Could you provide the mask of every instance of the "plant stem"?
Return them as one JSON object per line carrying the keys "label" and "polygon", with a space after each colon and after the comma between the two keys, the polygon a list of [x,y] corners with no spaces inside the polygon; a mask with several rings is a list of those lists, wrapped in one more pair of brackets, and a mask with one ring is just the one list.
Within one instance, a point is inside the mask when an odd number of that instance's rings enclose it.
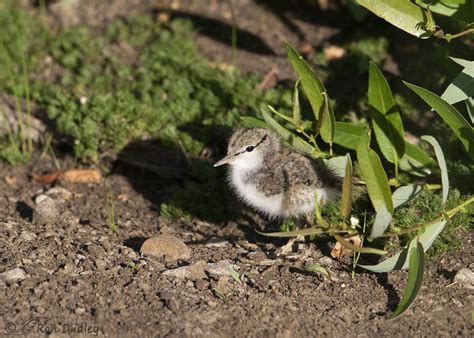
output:
{"label": "plant stem", "polygon": [[469,28],[465,30],[456,34],[446,34],[446,35],[442,37],[449,42],[454,39],[461,37],[465,35],[467,35],[471,33],[474,33],[474,28]]}

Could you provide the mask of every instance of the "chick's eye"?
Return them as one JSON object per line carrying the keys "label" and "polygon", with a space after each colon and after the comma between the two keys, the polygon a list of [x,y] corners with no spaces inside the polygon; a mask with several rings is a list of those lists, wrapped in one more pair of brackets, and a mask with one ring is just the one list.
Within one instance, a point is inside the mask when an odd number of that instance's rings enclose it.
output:
{"label": "chick's eye", "polygon": [[252,152],[253,151],[255,147],[253,146],[248,146],[246,149],[247,152]]}

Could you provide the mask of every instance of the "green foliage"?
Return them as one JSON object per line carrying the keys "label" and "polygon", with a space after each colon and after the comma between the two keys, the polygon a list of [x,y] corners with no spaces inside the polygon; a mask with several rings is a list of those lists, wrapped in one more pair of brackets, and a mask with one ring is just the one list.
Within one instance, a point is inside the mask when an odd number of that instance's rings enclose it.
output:
{"label": "green foliage", "polygon": [[[41,43],[34,44],[30,44],[28,40],[29,36],[38,34],[38,27],[41,27],[36,20],[30,20],[29,16],[25,13],[17,9],[13,1],[4,1],[0,6],[0,25],[2,28],[2,34],[0,34],[0,66],[2,70],[0,73],[0,90],[9,92],[15,98],[15,110],[18,127],[16,128],[7,125],[8,129],[8,135],[0,140],[0,158],[12,164],[20,162],[24,163],[28,161],[33,150],[31,135],[27,132],[28,122],[24,119],[29,119],[31,116],[29,69],[37,62],[38,58],[34,52],[41,50]],[[26,104],[26,112],[22,112],[20,101],[23,97]],[[2,116],[4,120],[8,120],[7,116]],[[6,112],[0,111],[1,115]]]}
{"label": "green foliage", "polygon": [[2,159],[13,165],[20,163],[27,163],[30,158],[30,153],[22,151],[17,142],[13,141],[7,142],[6,142],[0,146],[0,159]]}
{"label": "green foliage", "polygon": [[357,0],[358,3],[378,16],[408,33],[421,38],[428,38],[431,34],[427,27],[427,20],[424,11],[419,7],[415,5],[409,0]]}
{"label": "green foliage", "polygon": [[271,107],[267,108],[268,107],[262,107],[261,113],[267,125],[283,138],[286,142],[294,147],[300,151],[309,155],[313,155],[314,151],[310,144],[304,140],[296,136],[281,125],[270,115],[270,111]]}
{"label": "green foliage", "polygon": [[454,132],[459,139],[463,144],[470,157],[474,160],[474,130],[460,112],[454,107],[442,99],[437,95],[423,88],[406,82],[403,82],[438,113]]}
{"label": "green foliage", "polygon": [[425,268],[425,260],[424,249],[421,243],[417,243],[415,248],[409,253],[409,267],[408,278],[407,282],[402,299],[401,299],[399,304],[395,310],[389,318],[390,319],[394,319],[399,316],[407,310],[413,303],[421,287]]}
{"label": "green foliage", "polygon": [[393,192],[392,197],[393,204],[395,209],[404,205],[412,199],[416,197],[422,190],[422,188],[418,185],[409,185],[407,186],[402,186],[398,188]]}
{"label": "green foliage", "polygon": [[455,62],[462,66],[463,68],[462,72],[456,77],[450,85],[449,85],[441,96],[441,98],[451,105],[468,99],[474,97],[474,61],[470,61],[456,58],[450,58]]}
{"label": "green foliage", "polygon": [[[405,208],[397,209],[394,215],[396,222],[393,226],[402,229],[407,229],[412,228],[417,225],[426,223],[436,218],[442,208],[442,199],[440,195],[427,190],[422,190],[418,196],[407,204]],[[472,231],[474,226],[470,220],[470,215],[474,210],[474,206],[470,204],[464,212],[460,212],[453,216],[436,238],[428,252],[429,256],[435,256],[447,251],[458,250],[462,247],[462,243],[460,233]],[[446,209],[450,210],[455,207],[460,203],[466,200],[466,197],[462,198],[458,190],[452,190],[450,193],[446,203]],[[415,237],[416,233],[405,234],[401,237],[403,245],[410,242]]]}
{"label": "green foliage", "polygon": [[295,230],[297,227],[295,220],[291,219],[285,219],[281,225],[280,226],[280,231],[283,232],[289,232]]}
{"label": "green foliage", "polygon": [[445,0],[441,1],[425,0],[415,0],[415,3],[426,9],[429,7],[430,11],[446,16],[448,16],[454,19],[466,22],[467,23],[472,22],[474,18],[473,8],[474,4],[473,0]]}
{"label": "green foliage", "polygon": [[[271,89],[261,92],[254,89],[258,79],[251,76],[244,76],[234,69],[221,70],[207,62],[198,54],[191,37],[191,26],[188,21],[174,20],[168,25],[158,24],[147,17],[134,17],[129,19],[120,19],[107,24],[103,36],[94,36],[88,28],[80,26],[67,29],[59,33],[39,34],[33,38],[33,31],[25,32],[25,39],[30,45],[33,60],[37,60],[44,53],[33,49],[33,44],[43,46],[42,50],[48,50],[52,59],[52,68],[56,68],[59,74],[52,78],[41,78],[34,82],[32,95],[55,123],[59,132],[71,139],[75,156],[81,159],[98,159],[99,152],[110,150],[119,150],[131,140],[146,138],[156,138],[173,147],[184,147],[184,151],[196,155],[202,150],[203,144],[183,128],[190,125],[212,125],[216,124],[235,125],[242,112],[255,112],[262,102],[278,104],[291,101],[291,94]],[[2,36],[9,41],[15,39],[14,31],[8,30]],[[25,97],[24,93],[20,91],[18,96]],[[11,91],[7,83],[5,90]],[[283,96],[290,94],[289,99]]]}
{"label": "green foliage", "polygon": [[442,149],[437,140],[433,137],[428,135],[424,135],[421,139],[427,142],[433,147],[438,163],[441,172],[442,194],[442,204],[444,208],[448,195],[449,191],[449,184],[448,173],[447,169],[446,162]]}
{"label": "green foliage", "polygon": [[352,184],[353,176],[353,170],[351,158],[349,154],[347,154],[346,166],[345,167],[344,177],[342,190],[340,210],[341,215],[345,220],[350,216],[352,207],[353,195],[353,182]]}
{"label": "green foliage", "polygon": [[319,112],[323,103],[324,98],[322,93],[326,91],[322,83],[314,73],[306,62],[292,46],[287,43],[286,42],[285,47],[287,51],[288,58],[295,72],[300,78],[301,84],[303,88],[304,92],[308,99],[310,103],[316,120],[319,120]]}
{"label": "green foliage", "polygon": [[373,238],[380,236],[388,226],[392,218],[393,206],[388,179],[379,157],[376,152],[370,148],[370,133],[364,132],[358,144],[357,151],[357,158],[362,175],[366,183],[368,194],[376,212],[376,216],[371,235]]}
{"label": "green foliage", "polygon": [[368,98],[370,108],[373,121],[373,128],[381,151],[385,158],[392,163],[398,168],[398,161],[404,156],[405,147],[403,138],[404,136],[403,124],[387,81],[376,64],[371,62],[369,68],[369,75]]}
{"label": "green foliage", "polygon": [[[389,180],[383,164],[377,152],[371,148],[371,130],[368,125],[358,125],[341,122],[334,122],[335,128],[334,143],[356,151],[358,168],[364,181],[371,203],[375,210],[372,224],[371,237],[416,236],[410,238],[409,243],[396,254],[376,265],[359,265],[365,269],[376,272],[388,272],[394,269],[410,267],[409,276],[405,293],[398,307],[391,318],[399,316],[412,304],[420,287],[424,268],[424,252],[433,245],[450,219],[455,217],[474,202],[474,196],[448,210],[444,209],[449,189],[447,166],[441,146],[433,136],[425,136],[421,138],[433,146],[441,173],[442,205],[426,220],[417,219],[416,226],[409,228],[401,228],[393,225],[400,221],[392,217],[395,210],[394,203],[399,210],[404,210],[402,206],[411,204],[421,192],[421,186],[401,186],[392,195],[390,185],[400,186],[402,181],[398,180],[398,161],[401,168],[411,174],[424,175],[430,174],[434,161],[422,148],[410,144],[403,140],[403,125],[388,84],[381,71],[372,62],[369,72],[369,82],[368,99],[374,120],[373,127],[375,131],[378,148],[389,162],[395,163],[395,176]],[[317,140],[321,120],[327,103],[325,89],[315,74],[292,47],[287,45],[290,61],[301,80],[306,95],[310,102],[315,117],[312,124],[307,124],[299,119],[301,115],[298,101],[293,103],[293,117],[289,117],[271,107],[263,111],[264,121],[289,144],[308,154],[324,157],[329,155],[318,147]],[[385,251],[370,247],[356,247],[345,240],[339,233],[355,234],[359,231],[346,223],[351,211],[350,203],[351,199],[350,183],[352,171],[346,159],[346,172],[343,187],[343,196],[340,211],[340,220],[329,222],[321,215],[319,205],[315,203],[315,221],[311,228],[263,234],[272,237],[289,237],[301,235],[319,235],[328,233],[343,246],[355,252],[385,255]],[[459,125],[462,115],[453,107],[434,94],[420,87],[408,85],[439,112],[458,135]],[[286,121],[290,129],[279,123],[271,115],[272,111],[278,117]],[[308,126],[316,126],[315,131],[307,131]],[[249,123],[260,124],[254,120],[246,119]],[[430,185],[426,183],[422,187],[430,189]],[[365,220],[363,233],[358,234],[363,237],[365,233]],[[408,183],[410,179],[406,177],[403,184]],[[299,100],[298,95],[294,94],[293,99]],[[316,106],[319,110],[319,115],[315,111]]]}
{"label": "green foliage", "polygon": [[[357,2],[368,10],[400,29],[419,38],[428,38],[433,36],[447,40],[449,42],[454,39],[473,33],[474,29],[472,25],[474,18],[472,10],[474,3],[472,0],[451,0],[436,2],[429,0],[416,0],[414,4],[411,0],[357,0]],[[443,30],[436,24],[432,14],[432,10],[437,13],[451,17],[451,19],[468,24],[463,31],[455,34],[445,34]]]}

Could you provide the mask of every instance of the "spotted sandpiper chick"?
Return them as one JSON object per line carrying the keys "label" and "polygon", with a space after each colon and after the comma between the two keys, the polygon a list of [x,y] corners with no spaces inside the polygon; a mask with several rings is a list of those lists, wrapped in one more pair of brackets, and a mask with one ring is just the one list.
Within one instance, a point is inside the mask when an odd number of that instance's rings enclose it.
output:
{"label": "spotted sandpiper chick", "polygon": [[285,145],[279,137],[268,130],[261,128],[243,128],[237,130],[230,138],[227,155],[215,164],[214,167],[230,163],[229,182],[237,194],[245,203],[272,218],[282,218],[307,216],[312,215],[314,209],[315,193],[318,198],[318,205],[335,200],[340,193],[340,179],[328,168],[321,162],[313,161]]}

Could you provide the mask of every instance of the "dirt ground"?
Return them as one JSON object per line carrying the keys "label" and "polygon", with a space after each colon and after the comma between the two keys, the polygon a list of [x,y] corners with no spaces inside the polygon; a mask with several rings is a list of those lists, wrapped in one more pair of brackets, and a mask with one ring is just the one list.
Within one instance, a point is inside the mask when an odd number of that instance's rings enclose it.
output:
{"label": "dirt ground", "polygon": [[[53,171],[55,167],[51,158],[38,155],[27,165],[14,167],[0,162],[0,272],[21,268],[17,281],[0,281],[0,332],[4,335],[15,333],[37,335],[175,336],[255,337],[336,336],[472,336],[474,332],[472,313],[474,300],[472,290],[453,282],[454,275],[463,267],[473,269],[474,239],[472,233],[465,236],[463,251],[441,255],[428,262],[427,271],[419,296],[414,305],[404,316],[392,321],[385,320],[399,302],[406,280],[406,272],[396,271],[389,274],[374,274],[359,270],[354,279],[344,265],[330,258],[328,245],[300,245],[291,259],[278,259],[277,254],[285,241],[264,238],[253,231],[256,225],[261,226],[265,221],[236,202],[231,206],[236,216],[225,222],[213,223],[197,220],[170,221],[160,216],[159,202],[166,200],[177,186],[183,186],[185,181],[164,179],[148,171],[118,162],[113,164],[104,184],[74,184],[62,182],[55,183],[56,194],[52,195],[51,186],[31,180],[31,175]],[[312,20],[302,7],[296,12],[271,12],[259,1],[234,1],[239,27],[243,34],[242,45],[237,54],[237,66],[247,71],[264,74],[276,65],[283,76],[290,76],[281,44],[282,39],[298,45],[308,41],[317,48],[341,30],[331,24],[331,16]],[[214,34],[228,28],[230,14],[225,2],[171,2],[158,1],[160,6],[170,6],[172,14],[193,19],[197,24],[196,42],[204,54],[219,62],[228,62],[231,52],[227,31],[221,35]],[[191,251],[190,257],[175,261],[167,261],[148,255],[141,255],[139,249],[144,240],[160,234],[169,234],[181,239]],[[34,221],[35,198],[44,193],[51,194],[59,213],[51,224],[45,225]],[[130,12],[130,6],[136,6],[136,11],[158,14],[161,9],[145,1],[117,1],[107,1],[114,11],[101,11],[112,17]],[[206,270],[193,270],[187,278],[171,277],[167,272],[186,266],[207,266]],[[305,271],[303,267],[306,262],[320,263],[330,271],[330,278]],[[108,195],[113,197],[118,230],[112,231],[107,225],[110,204]],[[78,20],[92,24],[101,22],[88,10]],[[76,167],[72,159],[60,159],[61,168]],[[231,269],[239,273],[240,279],[227,274]],[[224,266],[223,272],[209,266]],[[211,25],[218,29],[206,30]]]}
{"label": "dirt ground", "polygon": [[[107,179],[110,189],[103,184],[55,184],[73,194],[61,192],[54,198],[60,213],[58,221],[51,225],[39,225],[32,222],[35,197],[51,188],[31,180],[30,174],[54,170],[53,162],[40,158],[25,167],[13,167],[2,164],[0,168],[0,209],[0,246],[2,271],[20,267],[27,275],[22,281],[1,284],[2,306],[0,310],[3,329],[10,322],[18,327],[32,319],[39,322],[36,326],[29,325],[32,333],[37,333],[41,323],[57,333],[68,333],[67,326],[94,329],[105,335],[184,336],[348,336],[407,336],[418,335],[429,336],[472,335],[474,326],[471,319],[472,291],[453,282],[453,276],[462,267],[472,267],[473,245],[471,236],[467,238],[463,252],[443,255],[430,262],[417,303],[406,315],[392,322],[385,319],[398,302],[406,280],[405,271],[378,275],[359,271],[354,280],[341,263],[328,258],[328,247],[301,246],[292,260],[276,259],[277,248],[284,243],[259,237],[251,230],[252,222],[240,220],[219,224],[197,221],[169,222],[161,218],[154,204],[144,197],[150,193],[166,197],[167,183],[154,175],[132,168],[117,168]],[[183,240],[192,251],[189,259],[168,263],[152,256],[141,256],[138,249],[145,239],[160,234],[171,234]],[[214,263],[226,259],[243,278],[241,283],[226,275],[191,276],[188,280],[165,276],[163,271],[198,262]],[[115,198],[118,230],[114,232],[107,228],[107,188]],[[304,262],[318,262],[332,273],[329,279],[303,270]],[[132,187],[129,177],[139,176],[143,181],[142,188]],[[16,176],[16,182],[7,183],[5,177]],[[71,161],[64,161],[63,167],[72,166]],[[208,243],[211,238],[220,239],[212,244]],[[255,224],[262,221],[254,217]]]}

